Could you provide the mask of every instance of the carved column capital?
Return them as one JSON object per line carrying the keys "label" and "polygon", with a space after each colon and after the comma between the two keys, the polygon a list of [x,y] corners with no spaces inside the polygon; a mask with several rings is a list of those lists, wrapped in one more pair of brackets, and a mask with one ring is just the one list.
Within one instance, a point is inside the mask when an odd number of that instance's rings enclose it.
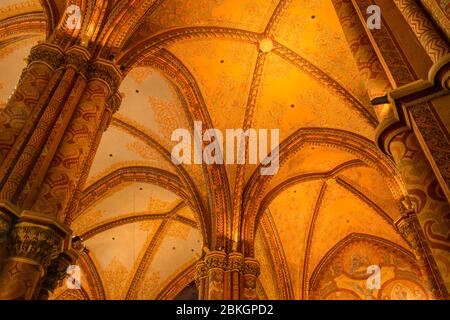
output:
{"label": "carved column capital", "polygon": [[256,288],[258,277],[260,274],[260,264],[256,259],[249,257],[245,258],[243,254],[239,252],[235,252],[227,253],[223,251],[207,251],[207,254],[196,264],[196,284],[199,290],[199,295],[200,299],[209,299],[216,300],[229,299],[233,300],[242,299],[257,299]]}
{"label": "carved column capital", "polygon": [[208,271],[212,269],[219,269],[226,270],[227,268],[227,257],[226,253],[218,251],[212,251],[206,255],[205,260],[205,264]]}
{"label": "carved column capital", "polygon": [[201,278],[206,276],[207,274],[207,269],[206,265],[203,261],[199,261],[196,265],[196,278]]}
{"label": "carved column capital", "polygon": [[243,269],[242,273],[245,275],[252,275],[256,277],[258,277],[260,274],[260,266],[259,262],[255,259],[251,258],[245,258]]}
{"label": "carved column capital", "polygon": [[110,91],[110,96],[114,94],[117,90],[123,78],[122,74],[115,64],[107,60],[101,59],[95,59],[90,65],[87,73],[88,79],[97,79],[103,81],[108,87]]}
{"label": "carved column capital", "polygon": [[426,240],[421,229],[420,223],[411,203],[409,203],[408,210],[406,210],[402,213],[402,217],[395,222],[395,228],[409,244],[415,256],[427,285],[435,298],[439,299],[447,297],[446,289],[433,258],[431,252],[426,243]]}
{"label": "carved column capital", "polygon": [[232,253],[228,255],[228,263],[227,270],[231,271],[235,271],[242,272],[244,267],[244,258],[243,254],[235,252]]}
{"label": "carved column capital", "polygon": [[47,267],[54,258],[58,256],[62,246],[63,238],[60,234],[49,227],[40,225],[30,222],[19,222],[14,227],[11,232],[8,248],[11,259],[24,259],[38,265],[43,271]]}
{"label": "carved column capital", "polygon": [[415,215],[407,216],[401,218],[395,222],[395,226],[397,230],[402,236],[410,245],[416,257],[416,258],[420,258],[419,249],[420,251],[420,239],[418,233],[416,229],[415,221],[417,218]]}
{"label": "carved column capital", "polygon": [[85,76],[88,69],[89,64],[88,63],[91,58],[91,54],[90,53],[86,48],[78,46],[74,46],[67,50],[67,51],[65,55],[65,60],[66,66],[71,66],[77,70],[77,71]]}
{"label": "carved column capital", "polygon": [[205,263],[203,261],[199,261],[196,265],[195,271],[196,269],[195,276],[195,280],[197,288],[200,288],[202,279],[205,279],[203,278],[207,277],[207,272],[208,270]]}
{"label": "carved column capital", "polygon": [[64,64],[64,54],[62,50],[57,46],[46,43],[41,43],[31,49],[31,52],[28,58],[28,63],[30,64],[34,62],[43,62],[49,66],[53,69],[57,69]]}

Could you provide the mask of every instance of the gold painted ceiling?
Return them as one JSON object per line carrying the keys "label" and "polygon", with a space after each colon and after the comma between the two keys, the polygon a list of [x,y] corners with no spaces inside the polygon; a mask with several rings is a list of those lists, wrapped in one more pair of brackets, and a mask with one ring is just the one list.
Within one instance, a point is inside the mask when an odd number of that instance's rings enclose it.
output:
{"label": "gold painted ceiling", "polygon": [[[368,298],[355,273],[361,272],[362,261],[389,266],[386,278],[395,282],[380,297],[395,298],[402,287],[408,298],[428,297],[415,275],[419,272],[406,243],[393,228],[393,221],[398,218],[404,188],[391,161],[377,150],[373,143],[376,119],[331,2],[323,0],[156,0],[147,2],[147,12],[122,39],[125,50],[117,59],[127,65],[127,75],[120,88],[124,98],[120,109],[103,137],[93,163],[81,201],[80,209],[71,224],[75,234],[82,236],[88,249],[81,258],[83,291],[77,293],[60,287],[52,297],[56,299],[154,299],[174,298],[181,289],[193,282],[193,266],[201,254],[206,241],[204,227],[200,220],[213,196],[224,199],[229,215],[241,209],[245,215],[243,225],[252,224],[250,217],[259,215],[254,254],[263,266],[257,293],[260,298],[280,299],[333,298]],[[260,183],[257,165],[225,165],[215,169],[224,183],[219,191],[212,185],[201,165],[176,166],[170,161],[171,133],[178,128],[190,128],[198,117],[190,110],[187,92],[191,92],[204,108],[212,127],[220,129],[249,127],[280,129],[280,169],[277,175]],[[39,1],[3,0],[0,7],[0,38],[0,109],[4,104],[18,80],[31,46],[44,38],[49,21]],[[126,9],[126,1],[112,1],[111,5],[118,14]],[[20,15],[30,23],[18,31],[6,25],[21,23]],[[52,2],[55,12],[64,10],[63,1]],[[146,56],[138,56],[141,48],[155,48]],[[337,266],[348,271],[341,274],[329,273]],[[401,272],[409,272],[409,278],[396,280]],[[332,279],[339,279],[332,289],[326,289]],[[346,256],[355,263],[348,266]],[[169,67],[160,61],[170,61]]]}

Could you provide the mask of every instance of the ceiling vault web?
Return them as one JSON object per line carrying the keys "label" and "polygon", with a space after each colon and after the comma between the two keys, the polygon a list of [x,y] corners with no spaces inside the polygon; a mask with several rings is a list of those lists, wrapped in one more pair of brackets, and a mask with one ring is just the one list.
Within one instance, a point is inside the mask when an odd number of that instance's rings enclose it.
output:
{"label": "ceiling vault web", "polygon": [[87,240],[102,232],[104,232],[113,228],[128,224],[145,221],[156,220],[163,220],[172,218],[175,220],[194,228],[198,228],[196,222],[184,217],[176,215],[176,213],[185,207],[185,203],[181,202],[168,212],[159,214],[141,212],[143,213],[124,214],[117,218],[112,219],[101,223],[100,225],[94,226],[90,229],[84,232],[81,236],[83,240]]}
{"label": "ceiling vault web", "polygon": [[[118,58],[119,63],[125,66],[128,71],[133,67],[154,54],[169,44],[185,40],[197,38],[202,39],[216,38],[219,39],[226,39],[250,43],[258,46],[261,39],[261,34],[249,31],[238,29],[219,27],[194,27],[180,28],[164,32],[153,36],[134,47],[129,49]],[[373,114],[364,105],[337,81],[314,64],[287,47],[276,41],[272,40],[274,48],[272,52],[285,59],[320,83],[326,88],[339,96],[352,106],[374,127],[378,122]]]}
{"label": "ceiling vault web", "polygon": [[156,250],[161,243],[164,237],[166,231],[173,216],[175,216],[176,212],[173,212],[171,216],[161,222],[155,234],[154,234],[150,243],[146,249],[144,254],[141,260],[138,265],[137,269],[134,273],[131,283],[128,288],[125,298],[126,300],[130,300],[135,299],[139,288],[139,286],[142,282],[146,272],[156,252]]}

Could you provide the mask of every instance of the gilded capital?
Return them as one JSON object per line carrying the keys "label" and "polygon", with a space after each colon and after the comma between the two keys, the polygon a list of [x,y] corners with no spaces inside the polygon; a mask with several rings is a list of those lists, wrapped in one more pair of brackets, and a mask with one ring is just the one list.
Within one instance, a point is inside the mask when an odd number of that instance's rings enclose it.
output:
{"label": "gilded capital", "polygon": [[45,43],[42,43],[32,48],[30,55],[28,59],[29,64],[36,62],[43,62],[48,65],[53,69],[57,69],[64,64],[64,53],[59,47]]}
{"label": "gilded capital", "polygon": [[23,258],[31,260],[40,264],[45,269],[53,259],[57,257],[60,252],[63,240],[62,236],[50,228],[45,226],[41,226],[30,222],[18,222],[11,231],[10,240],[8,247],[10,257],[17,258]]}
{"label": "gilded capital", "polygon": [[256,277],[258,277],[260,274],[260,266],[259,262],[255,259],[251,258],[245,258],[244,264],[243,271],[242,273],[245,275],[252,275]]}
{"label": "gilded capital", "polygon": [[242,272],[244,265],[244,258],[243,254],[239,253],[230,253],[228,257],[228,264],[227,269],[231,271],[235,271]]}
{"label": "gilded capital", "polygon": [[107,60],[99,59],[95,59],[91,64],[87,72],[88,79],[97,79],[102,81],[106,83],[110,90],[110,95],[113,95],[117,90],[123,78],[122,74],[115,64]]}
{"label": "gilded capital", "polygon": [[77,71],[83,74],[86,74],[88,67],[88,63],[91,57],[91,56],[87,49],[83,47],[75,46],[73,46],[66,52],[65,56],[65,60],[66,66],[70,66],[74,67]]}
{"label": "gilded capital", "polygon": [[226,270],[227,268],[227,258],[226,253],[217,251],[210,251],[212,252],[208,253],[205,259],[205,264],[208,270],[215,269],[219,269]]}

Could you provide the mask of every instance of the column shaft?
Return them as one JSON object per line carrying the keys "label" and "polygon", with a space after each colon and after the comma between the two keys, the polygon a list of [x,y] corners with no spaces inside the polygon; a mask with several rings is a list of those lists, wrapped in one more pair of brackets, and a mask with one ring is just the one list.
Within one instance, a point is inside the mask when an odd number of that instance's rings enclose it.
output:
{"label": "column shaft", "polygon": [[448,292],[450,289],[450,274],[448,271],[450,268],[450,245],[448,241],[448,236],[450,233],[450,205],[446,199],[430,165],[427,160],[413,132],[409,130],[397,135],[389,142],[389,150],[401,174],[406,187],[414,209],[428,245],[430,248]]}
{"label": "column shaft", "polygon": [[23,139],[33,128],[33,122],[32,113],[39,113],[39,110],[45,103],[46,98],[51,94],[51,86],[47,86],[53,78],[53,85],[58,84],[53,76],[56,69],[60,67],[63,62],[63,55],[60,49],[54,46],[43,44],[33,48],[31,52],[28,65],[24,70],[20,80],[13,94],[0,114],[0,164],[1,164],[16,142],[16,152],[20,151],[19,144],[15,141],[22,132]]}
{"label": "column shaft", "polygon": [[394,0],[394,2],[401,12],[407,22],[423,47],[433,62],[434,63],[438,62],[443,57],[450,52],[449,45],[434,26],[425,13],[415,0]]}

